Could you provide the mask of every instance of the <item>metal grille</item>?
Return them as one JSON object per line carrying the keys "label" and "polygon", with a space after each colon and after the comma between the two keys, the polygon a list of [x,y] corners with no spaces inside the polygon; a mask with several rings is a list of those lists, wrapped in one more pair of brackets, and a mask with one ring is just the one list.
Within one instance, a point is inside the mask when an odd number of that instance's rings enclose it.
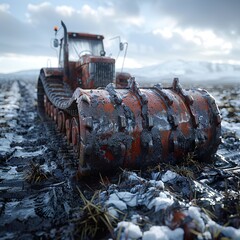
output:
{"label": "metal grille", "polygon": [[115,65],[112,63],[106,63],[98,62],[100,63],[95,63],[95,86],[98,87],[104,87],[110,83],[112,83],[114,78],[115,69]]}

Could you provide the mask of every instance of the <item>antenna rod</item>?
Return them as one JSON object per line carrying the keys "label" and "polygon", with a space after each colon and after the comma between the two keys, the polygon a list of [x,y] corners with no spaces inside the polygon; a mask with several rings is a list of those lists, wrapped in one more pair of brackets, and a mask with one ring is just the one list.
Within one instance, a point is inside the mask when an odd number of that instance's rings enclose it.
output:
{"label": "antenna rod", "polygon": [[128,47],[128,42],[125,42],[124,45],[126,45],[124,56],[122,65],[121,72],[123,71],[124,64],[127,53]]}

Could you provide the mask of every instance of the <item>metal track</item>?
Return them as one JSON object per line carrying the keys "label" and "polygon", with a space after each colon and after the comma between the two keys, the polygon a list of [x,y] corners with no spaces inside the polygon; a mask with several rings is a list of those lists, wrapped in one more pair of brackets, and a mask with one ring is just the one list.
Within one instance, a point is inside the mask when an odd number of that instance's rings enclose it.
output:
{"label": "metal track", "polygon": [[46,127],[48,132],[50,131],[50,136],[56,136],[55,140],[59,141],[61,138],[61,144],[64,143],[68,145],[67,151],[60,149],[59,151],[63,153],[66,157],[68,152],[72,156],[70,157],[71,161],[69,162],[73,162],[77,163],[78,161],[76,154],[73,149],[72,144],[68,144],[66,138],[65,134],[60,131],[56,126],[52,118],[46,114],[46,110],[44,107],[44,94],[50,100],[53,106],[58,106],[62,110],[68,114],[73,117],[78,115],[78,111],[75,103],[72,96],[72,92],[67,84],[60,79],[50,78],[46,78],[42,73],[38,82],[38,113],[41,119],[44,123]]}

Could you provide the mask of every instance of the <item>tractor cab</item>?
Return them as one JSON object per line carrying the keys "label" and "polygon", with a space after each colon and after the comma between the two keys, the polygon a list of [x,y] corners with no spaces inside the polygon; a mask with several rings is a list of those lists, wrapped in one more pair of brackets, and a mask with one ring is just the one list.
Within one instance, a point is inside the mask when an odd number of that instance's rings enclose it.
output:
{"label": "tractor cab", "polygon": [[[103,43],[103,41],[104,37],[100,35],[89,34],[79,33],[75,33],[69,32],[68,34],[67,32],[68,40],[68,58],[69,62],[79,62],[84,55],[99,56],[104,56],[105,54]],[[60,42],[59,63],[59,65],[63,67],[64,65],[64,38],[62,38]]]}
{"label": "tractor cab", "polygon": [[60,43],[55,45],[60,47],[59,52],[59,67],[63,68],[64,75],[64,79],[74,90],[77,86],[85,89],[104,87],[108,84],[113,82],[115,77],[115,59],[109,57],[105,57],[105,54],[103,42],[104,37],[100,35],[85,33],[67,32],[65,24],[61,22],[64,32],[64,36],[60,39]]}
{"label": "tractor cab", "polygon": [[[84,89],[91,89],[101,87],[106,87],[110,83],[115,83],[116,87],[121,88],[126,88],[128,85],[128,81],[131,77],[130,73],[120,72],[115,73],[115,59],[110,57],[106,57],[103,42],[104,36],[95,34],[84,33],[68,32],[65,24],[61,22],[63,29],[64,36],[59,41],[56,37],[53,42],[54,47],[59,48],[59,69],[62,69],[63,75],[63,80],[73,89],[80,87]],[[119,50],[122,51],[124,50],[124,45],[127,44],[120,41],[119,44]],[[55,27],[55,37],[58,31],[57,27]],[[126,55],[127,47],[125,50],[125,57]]]}
{"label": "tractor cab", "polygon": [[100,35],[87,34],[75,33],[68,33],[69,54],[69,61],[79,61],[80,58],[85,55],[100,56],[105,56],[104,46],[103,45],[103,41],[104,37]]}

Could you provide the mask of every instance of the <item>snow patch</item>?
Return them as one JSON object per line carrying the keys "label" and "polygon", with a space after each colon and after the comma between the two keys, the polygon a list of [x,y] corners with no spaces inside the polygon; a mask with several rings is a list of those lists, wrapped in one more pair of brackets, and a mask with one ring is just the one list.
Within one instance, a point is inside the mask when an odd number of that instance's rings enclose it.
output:
{"label": "snow patch", "polygon": [[126,210],[127,208],[127,207],[126,203],[121,200],[119,200],[118,196],[114,193],[110,195],[109,199],[106,203],[107,206],[111,206],[112,205],[116,207],[117,209],[122,210]]}
{"label": "snow patch", "polygon": [[155,212],[158,212],[160,210],[165,209],[170,206],[174,203],[173,199],[172,199],[165,197],[157,197],[155,198],[149,203],[148,208],[151,209],[153,207],[155,207]]}
{"label": "snow patch", "polygon": [[236,137],[240,138],[240,123],[238,122],[239,123],[232,122],[228,122],[224,120],[222,120],[221,125],[222,129],[224,130],[224,129],[228,131],[234,132],[236,135]]}
{"label": "snow patch", "polygon": [[114,207],[109,207],[108,210],[108,212],[110,215],[111,216],[114,218],[118,218],[119,214],[118,216],[118,213]]}
{"label": "snow patch", "polygon": [[179,228],[174,229],[176,230],[171,230],[169,227],[165,226],[153,226],[149,229],[150,230],[145,232],[144,231],[142,240],[179,240],[183,240],[184,234],[184,233],[183,229]]}
{"label": "snow patch", "polygon": [[21,179],[23,178],[23,174],[16,171],[18,170],[16,170],[17,168],[15,165],[14,167],[4,168],[0,168],[0,178],[6,180]]}
{"label": "snow patch", "polygon": [[193,219],[194,219],[195,222],[198,230],[202,233],[203,233],[205,228],[205,224],[202,218],[201,217],[200,209],[196,207],[190,206],[192,207],[189,207],[188,211],[188,215]]}
{"label": "snow patch", "polygon": [[233,240],[239,240],[240,238],[240,229],[236,229],[232,227],[226,227],[222,226],[211,220],[210,220],[207,225],[209,229],[213,236],[217,236],[220,232],[221,233],[226,237],[228,237],[232,239]]}
{"label": "snow patch", "polygon": [[25,199],[21,201],[11,202],[9,202],[5,204],[5,209],[3,217],[3,221],[6,225],[6,223],[10,223],[15,219],[17,218],[19,221],[23,221],[28,219],[28,218],[32,217],[32,218],[36,216],[34,206],[35,208],[34,200],[32,199]]}
{"label": "snow patch", "polygon": [[121,222],[119,222],[117,226],[117,230],[122,229],[123,229],[123,239],[137,239],[141,237],[142,237],[142,233],[139,226],[136,225],[131,222],[123,221]]}
{"label": "snow patch", "polygon": [[176,173],[169,170],[164,174],[163,175],[161,179],[163,182],[167,182],[172,180],[178,176]]}
{"label": "snow patch", "polygon": [[159,180],[160,181],[153,180],[148,181],[150,182],[152,186],[160,189],[164,190],[164,185],[163,181]]}
{"label": "snow patch", "polygon": [[115,193],[118,198],[126,203],[128,206],[133,207],[137,205],[137,198],[136,194],[133,194],[129,192],[117,192],[119,193]]}
{"label": "snow patch", "polygon": [[33,152],[27,152],[20,149],[17,149],[17,150],[14,154],[15,157],[20,157],[24,158],[33,157],[41,155],[43,155],[46,149],[45,146],[44,148]]}

